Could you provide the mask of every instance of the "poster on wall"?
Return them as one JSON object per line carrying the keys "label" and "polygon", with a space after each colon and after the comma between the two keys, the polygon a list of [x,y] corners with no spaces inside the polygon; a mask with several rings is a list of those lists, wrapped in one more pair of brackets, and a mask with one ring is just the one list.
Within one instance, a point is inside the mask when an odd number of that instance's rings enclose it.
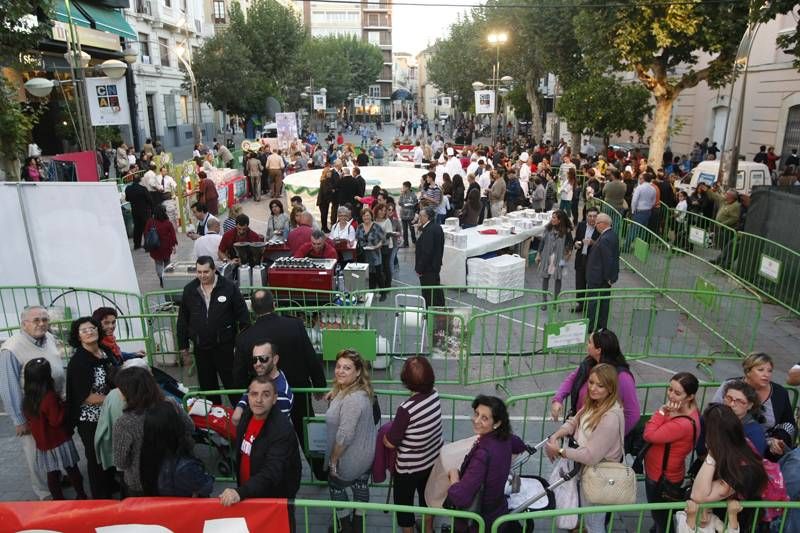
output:
{"label": "poster on wall", "polygon": [[85,78],[88,96],[91,123],[93,126],[120,125],[129,124],[130,116],[125,79],[116,80],[106,77]]}
{"label": "poster on wall", "polygon": [[295,112],[289,112],[285,113],[276,113],[277,138],[279,148],[284,149],[288,149],[291,143],[295,141],[298,137],[298,130],[296,116]]}
{"label": "poster on wall", "polygon": [[322,94],[317,94],[313,96],[313,110],[320,110],[324,111],[326,108],[326,95]]}
{"label": "poster on wall", "polygon": [[441,98],[441,102],[442,107],[446,107],[447,108],[451,107],[451,97],[447,96],[445,96]]}
{"label": "poster on wall", "polygon": [[490,114],[494,112],[495,106],[495,93],[491,90],[482,90],[480,91],[475,91],[475,104],[476,114]]}

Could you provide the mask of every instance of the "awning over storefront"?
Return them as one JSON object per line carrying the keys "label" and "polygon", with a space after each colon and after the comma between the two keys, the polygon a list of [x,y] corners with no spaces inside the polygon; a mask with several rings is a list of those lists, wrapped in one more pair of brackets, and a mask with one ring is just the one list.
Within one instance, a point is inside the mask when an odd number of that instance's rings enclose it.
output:
{"label": "awning over storefront", "polygon": [[82,2],[72,2],[73,8],[73,18],[75,11],[74,6],[78,6],[81,11],[92,21],[92,27],[98,30],[112,33],[127,39],[136,40],[137,35],[126,20],[122,11],[110,8],[100,7]]}
{"label": "awning over storefront", "polygon": [[[54,0],[54,16],[55,20],[69,24],[69,19],[66,5],[65,4],[65,0]],[[89,28],[91,27],[91,23],[83,14],[80,10],[76,8],[75,2],[71,2],[70,8],[73,23],[78,26]]]}

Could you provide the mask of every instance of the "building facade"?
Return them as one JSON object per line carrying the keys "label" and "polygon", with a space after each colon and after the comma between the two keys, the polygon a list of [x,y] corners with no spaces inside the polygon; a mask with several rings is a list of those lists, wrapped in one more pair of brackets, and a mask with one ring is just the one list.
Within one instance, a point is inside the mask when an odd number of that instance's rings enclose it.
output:
{"label": "building facade", "polygon": [[391,119],[392,67],[392,5],[390,0],[370,1],[365,0],[360,3],[318,2],[305,0],[294,2],[299,11],[302,6],[302,15],[304,24],[312,36],[317,37],[332,35],[354,36],[380,48],[383,56],[383,63],[381,72],[376,80],[369,85],[366,96],[373,105],[368,106],[375,120],[380,117],[385,121]]}
{"label": "building facade", "polygon": [[136,39],[128,44],[138,53],[137,61],[131,66],[134,79],[135,108],[132,112],[138,124],[138,139],[134,139],[134,144],[138,149],[147,138],[160,141],[165,150],[181,149],[182,154],[195,143],[194,126],[196,122],[201,131],[203,143],[209,144],[220,129],[220,124],[215,124],[213,111],[208,105],[194,101],[191,90],[187,85],[187,67],[203,42],[214,34],[214,25],[204,6],[203,0],[132,0],[132,6],[127,11],[128,19],[136,34]]}
{"label": "building facade", "polygon": [[427,63],[431,57],[432,49],[429,47],[416,55],[416,70],[418,91],[417,102],[417,109],[420,114],[424,114],[429,120],[435,120],[442,114],[447,114],[449,117],[453,112],[453,105],[452,98],[448,95],[440,92],[438,88],[427,77]]}

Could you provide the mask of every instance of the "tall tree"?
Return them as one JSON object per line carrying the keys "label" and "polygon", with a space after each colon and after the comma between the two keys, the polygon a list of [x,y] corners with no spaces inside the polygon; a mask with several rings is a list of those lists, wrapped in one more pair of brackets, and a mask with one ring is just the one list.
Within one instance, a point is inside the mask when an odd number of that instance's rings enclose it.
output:
{"label": "tall tree", "polygon": [[19,179],[18,157],[26,152],[26,146],[31,140],[31,132],[38,119],[41,106],[35,108],[20,100],[21,92],[11,81],[12,76],[17,78],[19,70],[27,66],[27,54],[37,49],[39,42],[49,35],[52,27],[52,0],[4,0],[0,5],[0,67],[18,71],[15,73],[4,73],[0,85],[0,157],[2,169],[8,177]]}
{"label": "tall tree", "polygon": [[732,67],[737,47],[746,27],[748,18],[748,2],[695,2],[642,4],[639,0],[621,0],[606,7],[600,7],[595,3],[579,10],[574,20],[576,36],[580,44],[587,64],[599,70],[633,71],[638,81],[649,91],[655,102],[652,136],[650,142],[649,162],[654,166],[660,164],[666,144],[670,119],[674,102],[683,91],[704,81],[713,87],[723,85],[731,80],[733,73]]}
{"label": "tall tree", "polygon": [[596,76],[572,82],[558,101],[556,112],[568,122],[571,130],[579,137],[582,132],[603,136],[604,146],[608,146],[610,134],[620,134],[624,130],[643,133],[645,128],[645,119],[652,109],[649,91],[638,85],[624,84],[614,78],[606,76]]}
{"label": "tall tree", "polygon": [[[224,29],[203,44],[193,59],[193,68],[200,98],[213,107],[229,113],[244,116],[262,108],[264,100],[269,94],[264,92],[258,84],[252,71],[254,67],[250,50],[236,33]],[[236,79],[236,84],[230,81]]]}

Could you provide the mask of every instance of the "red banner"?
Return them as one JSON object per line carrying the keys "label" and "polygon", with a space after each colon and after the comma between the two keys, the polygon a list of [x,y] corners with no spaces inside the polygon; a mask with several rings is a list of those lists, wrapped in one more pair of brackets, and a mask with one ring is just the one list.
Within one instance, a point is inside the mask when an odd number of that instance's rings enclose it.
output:
{"label": "red banner", "polygon": [[0,502],[0,532],[11,532],[40,529],[61,533],[85,533],[98,531],[104,533],[251,533],[257,532],[289,533],[287,501],[279,499],[261,499],[247,500],[229,507],[223,507],[216,498],[203,499],[183,498],[128,498],[122,501],[105,500],[22,502]]}

